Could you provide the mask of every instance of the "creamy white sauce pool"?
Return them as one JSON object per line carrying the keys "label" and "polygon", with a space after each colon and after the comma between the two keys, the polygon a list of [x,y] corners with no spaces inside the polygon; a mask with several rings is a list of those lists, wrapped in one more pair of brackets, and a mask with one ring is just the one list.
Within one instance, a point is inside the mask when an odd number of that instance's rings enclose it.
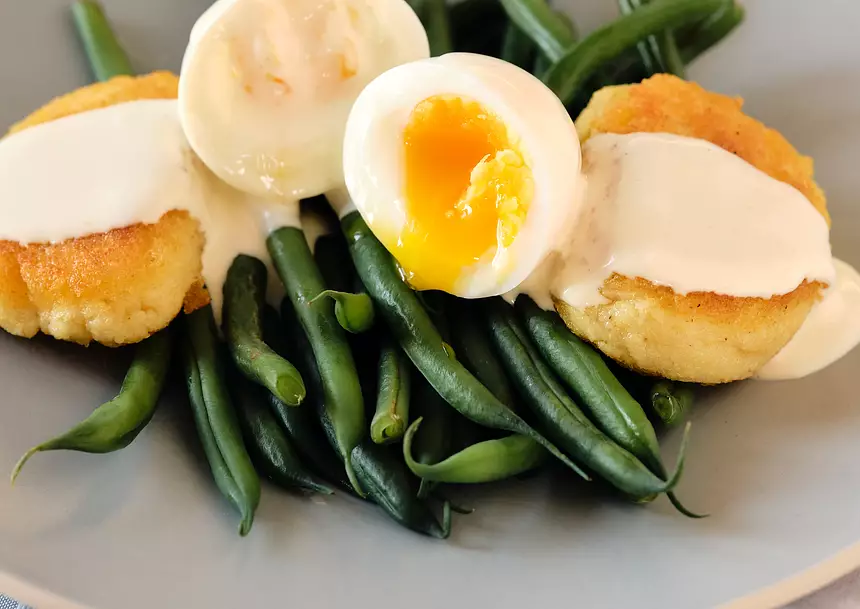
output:
{"label": "creamy white sauce pool", "polygon": [[644,278],[682,293],[706,291],[735,296],[769,297],[793,291],[804,279],[831,282],[834,276],[827,222],[798,190],[769,176],[738,157],[707,141],[660,133],[637,133],[627,135],[603,134],[592,137],[583,146],[583,169],[587,182],[584,202],[575,227],[555,259],[551,283],[542,287],[573,306],[582,307],[606,302],[598,290],[613,273]]}
{"label": "creamy white sauce pool", "polygon": [[[211,296],[216,316],[220,316],[223,283],[233,258],[241,252],[268,261],[265,239],[270,229],[282,226],[299,226],[298,205],[264,202],[228,187],[207,170],[191,150],[181,129],[175,100],[141,100],[70,116],[26,130],[0,141],[0,239],[24,243],[57,242],[139,223],[155,223],[169,210],[186,210],[199,221],[206,240],[203,256],[203,275]],[[270,294],[276,297],[279,287],[270,266]]]}
{"label": "creamy white sauce pool", "polygon": [[768,380],[779,380],[800,378],[818,371],[839,359],[860,343],[860,274],[848,264],[835,258],[836,280],[825,292],[821,301],[816,304],[799,330],[789,343],[756,374],[757,378]]}

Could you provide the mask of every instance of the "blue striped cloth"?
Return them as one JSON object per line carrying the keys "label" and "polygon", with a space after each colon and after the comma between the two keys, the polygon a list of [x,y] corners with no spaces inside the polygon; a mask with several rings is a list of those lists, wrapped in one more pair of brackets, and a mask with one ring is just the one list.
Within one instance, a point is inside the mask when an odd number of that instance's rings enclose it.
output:
{"label": "blue striped cloth", "polygon": [[16,601],[0,593],[0,609],[33,609]]}

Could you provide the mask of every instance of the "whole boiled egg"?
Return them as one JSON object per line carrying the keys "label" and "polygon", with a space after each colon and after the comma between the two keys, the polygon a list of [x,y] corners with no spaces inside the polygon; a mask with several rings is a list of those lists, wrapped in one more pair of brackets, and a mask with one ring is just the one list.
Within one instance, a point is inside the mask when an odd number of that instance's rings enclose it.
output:
{"label": "whole boiled egg", "polygon": [[319,194],[342,184],[341,152],[344,126],[352,104],[365,85],[388,68],[429,56],[427,37],[416,15],[404,0],[219,0],[200,18],[192,30],[182,66],[179,96],[180,115],[184,131],[195,152],[213,172],[233,187],[253,195],[293,200]]}
{"label": "whole boiled egg", "polygon": [[397,259],[408,282],[416,289],[437,289],[471,299],[509,292],[530,275],[563,234],[581,199],[580,148],[574,125],[557,97],[539,80],[514,65],[486,56],[456,53],[395,67],[371,82],[359,96],[349,116],[344,139],[343,166],[348,194],[376,236]]}

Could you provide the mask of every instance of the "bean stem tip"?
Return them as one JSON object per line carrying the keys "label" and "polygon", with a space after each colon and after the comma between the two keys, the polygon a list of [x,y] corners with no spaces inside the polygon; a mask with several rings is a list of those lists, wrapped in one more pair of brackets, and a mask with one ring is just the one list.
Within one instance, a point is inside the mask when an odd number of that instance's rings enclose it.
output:
{"label": "bean stem tip", "polygon": [[35,454],[43,450],[43,445],[38,445],[31,448],[27,451],[24,454],[18,461],[12,471],[10,478],[10,484],[14,487],[16,480],[27,461]]}

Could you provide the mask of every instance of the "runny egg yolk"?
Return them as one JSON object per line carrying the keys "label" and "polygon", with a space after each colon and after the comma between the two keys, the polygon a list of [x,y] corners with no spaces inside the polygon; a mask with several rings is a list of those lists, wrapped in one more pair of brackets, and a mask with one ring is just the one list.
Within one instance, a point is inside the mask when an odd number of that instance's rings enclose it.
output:
{"label": "runny egg yolk", "polygon": [[496,253],[512,244],[527,216],[534,194],[532,171],[503,120],[476,101],[460,97],[440,95],[426,98],[412,110],[403,134],[404,154],[404,190],[407,221],[398,239],[396,256],[411,285],[417,289],[434,289],[452,292],[469,267],[479,262],[491,262]]}

